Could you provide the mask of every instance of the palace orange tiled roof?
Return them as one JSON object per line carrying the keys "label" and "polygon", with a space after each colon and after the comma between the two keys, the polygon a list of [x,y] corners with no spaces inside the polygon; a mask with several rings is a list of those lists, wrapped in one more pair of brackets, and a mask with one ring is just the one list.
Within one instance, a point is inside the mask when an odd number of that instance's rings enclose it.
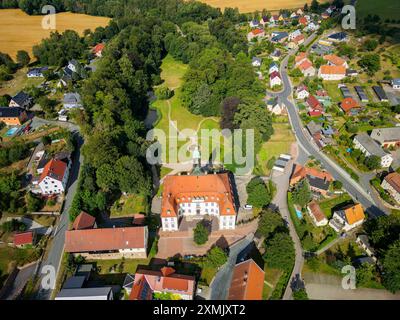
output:
{"label": "palace orange tiled roof", "polygon": [[320,68],[321,74],[330,74],[345,75],[346,73],[346,68],[343,66],[338,66],[322,65]]}
{"label": "palace orange tiled roof", "polygon": [[59,160],[51,159],[45,166],[41,175],[40,174],[39,183],[45,179],[48,176],[56,180],[61,181],[63,180],[65,172],[67,168],[67,164],[63,161]]}
{"label": "palace orange tiled roof", "polygon": [[204,200],[210,202],[218,202],[220,210],[219,209],[220,215],[236,215],[232,190],[230,183],[228,173],[223,173],[221,174],[212,174],[196,176],[194,175],[167,176],[164,180],[164,188],[162,196],[162,206],[161,217],[176,217],[177,215],[176,208],[179,203],[190,203],[194,200],[202,198]]}

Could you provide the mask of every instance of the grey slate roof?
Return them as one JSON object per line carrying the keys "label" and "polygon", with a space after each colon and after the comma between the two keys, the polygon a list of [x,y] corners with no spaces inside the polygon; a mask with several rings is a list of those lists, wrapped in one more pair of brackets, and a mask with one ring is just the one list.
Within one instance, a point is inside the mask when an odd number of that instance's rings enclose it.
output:
{"label": "grey slate roof", "polygon": [[12,100],[18,104],[20,106],[21,106],[29,102],[30,102],[31,98],[29,95],[22,91],[13,97],[12,96]]}
{"label": "grey slate roof", "polygon": [[361,86],[354,86],[354,88],[358,95],[361,101],[367,101],[369,100],[367,95],[366,94],[364,90]]}
{"label": "grey slate roof", "polygon": [[400,127],[393,127],[389,128],[383,128],[373,129],[371,133],[371,138],[382,143],[390,141],[395,141],[400,140]]}
{"label": "grey slate roof", "polygon": [[365,133],[358,134],[354,139],[358,141],[371,155],[375,155],[379,157],[383,157],[387,154],[380,146],[377,142],[372,139],[368,134],[364,132]]}
{"label": "grey slate roof", "polygon": [[400,85],[400,78],[395,78],[397,79],[393,79],[392,82],[393,85]]}
{"label": "grey slate roof", "polygon": [[108,299],[109,295],[112,290],[112,287],[100,287],[96,288],[84,288],[66,289],[62,289],[59,293],[56,298],[56,300],[62,299],[69,300],[104,300]]}
{"label": "grey slate roof", "polygon": [[307,178],[311,187],[317,188],[323,190],[328,190],[330,185],[330,182],[326,180],[322,179],[318,177],[307,175]]}
{"label": "grey slate roof", "polygon": [[79,94],[77,93],[67,93],[64,95],[63,102],[65,104],[80,104],[81,102],[81,98]]}
{"label": "grey slate roof", "polygon": [[315,121],[311,121],[306,125],[308,126],[306,126],[311,135],[315,135],[313,134],[320,132],[322,128],[322,126],[321,125],[314,122]]}
{"label": "grey slate roof", "polygon": [[70,277],[64,282],[63,289],[71,289],[82,288],[86,278],[85,276],[74,276]]}
{"label": "grey slate roof", "polygon": [[20,116],[23,111],[24,113],[24,109],[19,107],[0,107],[0,117],[4,118],[8,118],[13,117],[13,118],[18,117]]}

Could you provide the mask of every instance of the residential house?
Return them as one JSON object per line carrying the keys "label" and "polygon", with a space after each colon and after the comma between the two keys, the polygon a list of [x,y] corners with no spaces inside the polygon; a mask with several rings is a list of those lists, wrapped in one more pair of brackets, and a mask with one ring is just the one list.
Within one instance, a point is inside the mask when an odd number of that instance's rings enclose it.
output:
{"label": "residential house", "polygon": [[381,185],[383,189],[384,189],[390,193],[390,194],[397,203],[400,203],[400,174],[396,172],[392,172],[394,173],[389,173],[383,180]]}
{"label": "residential house", "polygon": [[321,171],[315,168],[304,167],[298,164],[295,164],[291,177],[289,182],[290,186],[293,186],[302,180],[306,178],[310,184],[310,188],[314,193],[319,194],[326,196],[328,192],[330,184],[333,180],[333,176],[326,171]]}
{"label": "residential house", "polygon": [[59,292],[55,298],[55,300],[114,300],[113,294],[112,287],[95,287],[93,288],[77,288],[63,289]]}
{"label": "residential house", "polygon": [[270,77],[270,87],[273,88],[273,87],[282,85],[282,80],[280,75],[279,72],[275,71],[271,73],[269,77]]}
{"label": "residential house", "polygon": [[271,74],[275,72],[279,72],[279,67],[277,63],[275,62],[274,62],[270,64],[269,69],[269,74]]}
{"label": "residential house", "polygon": [[342,66],[346,68],[347,70],[348,66],[347,62],[343,59],[339,57],[336,55],[333,54],[323,55],[323,59],[327,61],[328,65],[333,66]]}
{"label": "residential house", "polygon": [[295,65],[297,66],[302,62],[307,59],[308,61],[307,54],[306,52],[300,52],[300,53],[296,55],[295,60]]}
{"label": "residential house", "polygon": [[348,98],[345,98],[341,101],[340,106],[344,113],[349,115],[353,115],[357,114],[360,109],[360,106],[356,100],[350,97],[346,97]]}
{"label": "residential house", "polygon": [[132,300],[152,300],[159,294],[169,294],[173,296],[175,300],[193,300],[195,292],[195,285],[196,287],[195,277],[176,273],[175,269],[171,267],[164,267],[159,271],[140,269],[135,273],[134,280],[129,299]]}
{"label": "residential house", "polygon": [[388,128],[381,128],[373,129],[370,135],[372,139],[373,139],[378,142],[381,146],[381,147],[386,148],[394,147],[395,148],[400,146],[400,127],[392,127]]}
{"label": "residential house", "polygon": [[400,90],[400,78],[396,78],[397,79],[393,79],[391,82],[392,87],[393,89]]}
{"label": "residential house", "polygon": [[269,20],[270,23],[273,24],[273,25],[278,23],[279,21],[279,16],[277,15],[272,15]]}
{"label": "residential house", "polygon": [[288,35],[288,39],[289,41],[293,41],[294,39],[300,35],[301,35],[301,31],[302,30],[298,29],[292,32]]}
{"label": "residential house", "polygon": [[250,31],[247,36],[248,41],[250,41],[256,38],[257,39],[266,37],[265,36],[265,31],[262,29],[257,28]]}
{"label": "residential house", "polygon": [[340,42],[347,41],[348,39],[348,37],[346,33],[344,32],[336,32],[338,33],[334,33],[328,36],[328,39],[333,42]]}
{"label": "residential house", "polygon": [[343,208],[334,212],[333,216],[329,223],[330,226],[337,232],[347,232],[359,226],[363,223],[365,219],[365,215],[362,207],[359,203],[357,204],[353,204],[346,206]]}
{"label": "residential house", "polygon": [[271,42],[276,43],[283,43],[288,37],[288,33],[286,32],[280,32],[276,31],[271,34]]}
{"label": "residential house", "polygon": [[26,111],[22,108],[16,107],[9,108],[11,107],[0,107],[0,122],[4,122],[6,125],[11,126],[19,126],[23,124],[28,118]]}
{"label": "residential house", "polygon": [[228,300],[262,300],[262,296],[264,284],[264,280],[265,274],[263,269],[252,259],[247,260],[242,262],[237,263],[234,268],[228,295]]}
{"label": "residential house", "polygon": [[233,190],[229,177],[227,173],[221,173],[219,174],[189,175],[170,175],[165,177],[161,205],[161,219],[163,231],[178,231],[180,221],[184,219],[202,219],[207,215],[218,219],[219,230],[235,229],[237,211],[235,206]]}
{"label": "residential house", "polygon": [[325,20],[329,18],[330,16],[330,14],[329,13],[325,11],[325,13],[324,11],[321,15],[321,18]]}
{"label": "residential house", "polygon": [[307,207],[307,210],[314,224],[318,227],[326,226],[328,224],[328,220],[323,212],[317,202],[313,200],[313,201],[310,202]]}
{"label": "residential house", "polygon": [[302,16],[304,13],[303,9],[299,8],[296,12],[296,13],[298,16]]}
{"label": "residential house", "polygon": [[102,53],[105,47],[105,44],[104,43],[100,43],[98,44],[92,48],[92,53],[97,57],[102,57]]}
{"label": "residential house", "polygon": [[69,109],[82,108],[82,104],[81,97],[79,93],[65,93],[63,99],[63,108],[67,110]]}
{"label": "residential house", "polygon": [[316,96],[310,95],[306,101],[307,105],[309,106],[309,110],[312,111],[318,110],[322,112],[323,111],[323,107],[319,101],[314,97]]}
{"label": "residential house", "polygon": [[356,135],[353,140],[354,146],[356,149],[360,149],[365,156],[368,157],[373,155],[379,157],[381,160],[381,167],[386,168],[390,166],[393,160],[393,158],[391,154],[384,151],[380,145],[367,134],[364,132]]}
{"label": "residential house", "polygon": [[385,92],[381,86],[372,86],[372,88],[378,98],[380,102],[389,102],[389,100]]}
{"label": "residential house", "polygon": [[92,229],[97,227],[95,217],[83,211],[81,211],[81,212],[75,219],[72,228],[72,230],[77,230]]}
{"label": "residential house", "polygon": [[335,81],[344,79],[346,76],[346,69],[344,66],[340,66],[322,65],[319,70],[318,74],[318,78],[319,77],[326,81]]}
{"label": "residential house", "polygon": [[251,20],[249,24],[251,28],[255,28],[259,27],[259,21],[256,19],[252,19],[254,20]]}
{"label": "residential house", "polygon": [[319,29],[319,25],[314,23],[315,22],[310,22],[305,28],[304,30],[306,31],[313,32]]}
{"label": "residential house", "polygon": [[371,246],[367,235],[363,234],[359,235],[358,235],[356,239],[356,243],[366,252],[369,257],[372,257],[375,262],[377,262],[377,259],[375,255],[375,251],[373,247]]}
{"label": "residential house", "polygon": [[277,61],[281,58],[282,54],[281,50],[277,49],[275,49],[270,55],[270,57],[274,60],[272,61]]}
{"label": "residential house", "polygon": [[304,43],[305,39],[304,35],[301,34],[299,35],[293,39],[293,42],[298,46]]}
{"label": "residential house", "polygon": [[22,91],[21,90],[18,94],[12,97],[9,103],[9,107],[18,107],[26,109],[30,107],[32,105],[33,99],[29,95]]}
{"label": "residential house", "polygon": [[308,88],[303,84],[296,88],[296,97],[297,99],[301,99],[303,100],[309,97],[310,93],[309,95]]}
{"label": "residential house", "polygon": [[322,126],[318,123],[312,120],[306,126],[306,127],[310,134],[312,136],[317,133],[320,133],[322,129]]}
{"label": "residential house", "polygon": [[252,60],[252,66],[255,67],[260,67],[262,63],[262,59],[257,57],[253,57]]}
{"label": "residential house", "polygon": [[272,98],[267,101],[267,109],[272,113],[276,115],[280,115],[286,112],[285,107],[285,106],[279,102],[278,96],[274,98]]}
{"label": "residential house", "polygon": [[292,12],[290,16],[291,19],[298,19],[299,17],[296,12]]}
{"label": "residential house", "polygon": [[27,75],[28,78],[39,78],[44,77],[44,75],[43,73],[48,70],[48,67],[38,67],[36,68],[32,68],[28,70]]}
{"label": "residential house", "polygon": [[44,167],[43,171],[40,176],[38,183],[40,189],[41,195],[52,195],[64,193],[66,189],[70,170],[71,165],[71,161],[66,161],[55,159],[51,159]]}
{"label": "residential house", "polygon": [[267,23],[268,25],[269,19],[267,16],[264,16],[260,19],[260,24],[263,26],[265,26]]}
{"label": "residential house", "polygon": [[305,77],[308,77],[315,76],[316,72],[315,68],[313,67],[312,62],[308,59],[304,59],[298,66],[299,70],[302,72]]}
{"label": "residential house", "polygon": [[306,27],[308,24],[308,20],[303,16],[301,17],[300,17],[298,21],[300,25],[303,25],[301,26]]}
{"label": "residential house", "polygon": [[27,232],[16,233],[14,236],[14,240],[13,242],[16,247],[21,248],[25,248],[23,247],[34,245],[35,239],[35,235],[34,231],[25,231]]}
{"label": "residential house", "polygon": [[80,255],[88,259],[110,259],[133,258],[147,258],[148,230],[147,226],[139,226],[135,227],[125,227],[101,228],[74,230],[65,231],[65,252],[76,255]]}

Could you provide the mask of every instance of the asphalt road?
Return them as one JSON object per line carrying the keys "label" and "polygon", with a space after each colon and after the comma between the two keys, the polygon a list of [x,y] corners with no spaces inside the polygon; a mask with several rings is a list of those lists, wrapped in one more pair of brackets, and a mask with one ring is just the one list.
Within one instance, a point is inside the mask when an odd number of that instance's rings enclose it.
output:
{"label": "asphalt road", "polygon": [[[330,172],[335,179],[341,181],[345,190],[352,196],[354,200],[361,203],[368,213],[373,217],[379,216],[384,214],[388,214],[387,210],[380,202],[373,199],[371,195],[370,186],[366,186],[364,182],[362,186],[350,177],[348,173],[326,155],[320,151],[303,125],[299,115],[297,107],[294,105],[292,97],[293,88],[287,73],[287,68],[289,57],[295,54],[297,50],[291,50],[287,56],[283,60],[281,64],[281,75],[283,82],[283,91],[276,93],[272,92],[268,92],[269,95],[278,96],[285,105],[286,105],[293,131],[297,139],[299,145],[307,154],[312,155],[318,160],[319,160],[326,170]],[[305,44],[306,45],[315,39],[316,35],[314,32],[306,41]]]}
{"label": "asphalt road", "polygon": [[[73,131],[74,135],[77,137],[78,143],[74,156],[68,184],[67,192],[65,196],[65,200],[63,210],[58,224],[54,229],[51,248],[46,259],[41,264],[39,269],[40,281],[42,280],[41,272],[44,266],[49,265],[53,266],[55,268],[56,276],[56,280],[64,251],[65,235],[65,231],[67,230],[69,221],[69,212],[72,202],[77,190],[78,180],[81,165],[83,162],[83,158],[81,154],[80,149],[84,141],[77,131]],[[40,289],[37,296],[37,299],[42,300],[50,300],[53,289],[44,290],[42,287],[40,282]]]}

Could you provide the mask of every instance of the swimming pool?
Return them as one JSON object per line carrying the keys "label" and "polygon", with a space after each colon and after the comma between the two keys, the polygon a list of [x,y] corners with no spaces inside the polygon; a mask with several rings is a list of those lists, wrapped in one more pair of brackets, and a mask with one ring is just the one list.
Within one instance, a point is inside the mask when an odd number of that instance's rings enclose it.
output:
{"label": "swimming pool", "polygon": [[296,214],[299,219],[302,219],[303,217],[302,212],[300,210],[296,209]]}
{"label": "swimming pool", "polygon": [[11,128],[7,131],[6,136],[9,137],[14,135],[19,129],[18,127],[15,127]]}

